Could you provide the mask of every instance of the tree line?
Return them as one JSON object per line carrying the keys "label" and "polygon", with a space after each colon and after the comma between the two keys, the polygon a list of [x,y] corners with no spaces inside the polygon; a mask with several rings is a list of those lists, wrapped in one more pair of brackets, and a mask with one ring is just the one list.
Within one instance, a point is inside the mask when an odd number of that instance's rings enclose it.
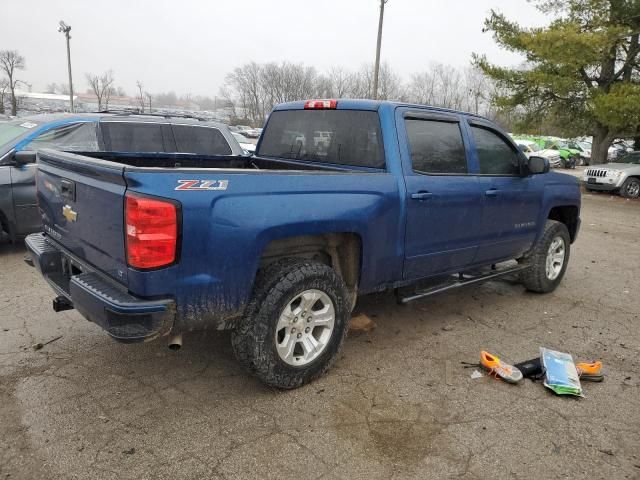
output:
{"label": "tree line", "polygon": [[[261,125],[273,106],[279,103],[310,98],[373,98],[373,66],[366,64],[355,70],[349,70],[342,67],[333,67],[324,72],[318,72],[315,68],[290,62],[262,63],[251,62],[236,68],[226,76],[221,95],[236,108],[236,116],[245,118],[250,124]],[[495,118],[499,113],[494,107],[492,100],[498,94],[497,85],[479,69],[473,67],[457,68],[439,63],[432,63],[424,70],[414,74],[406,81],[385,62],[380,67],[377,99],[394,100],[424,104],[460,110]]]}

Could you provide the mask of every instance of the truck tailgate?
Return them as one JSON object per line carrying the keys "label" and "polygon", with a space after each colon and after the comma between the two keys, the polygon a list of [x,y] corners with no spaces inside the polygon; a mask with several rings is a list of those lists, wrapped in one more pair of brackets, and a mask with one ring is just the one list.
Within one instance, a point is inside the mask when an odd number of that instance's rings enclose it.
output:
{"label": "truck tailgate", "polygon": [[122,283],[127,285],[127,271],[124,232],[124,198],[126,186],[123,176],[124,165],[73,154],[45,149],[38,153],[37,192],[38,203],[42,214],[45,233],[78,258]]}

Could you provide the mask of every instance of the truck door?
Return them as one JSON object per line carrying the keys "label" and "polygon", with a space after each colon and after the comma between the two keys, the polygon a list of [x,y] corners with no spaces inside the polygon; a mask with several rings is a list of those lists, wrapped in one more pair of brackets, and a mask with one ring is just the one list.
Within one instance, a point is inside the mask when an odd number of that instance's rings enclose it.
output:
{"label": "truck door", "polygon": [[513,143],[506,136],[487,123],[473,120],[470,123],[470,137],[475,146],[474,153],[479,169],[478,179],[483,198],[482,226],[480,236],[480,243],[474,263],[491,263],[516,258],[531,247],[539,227],[537,222],[541,206],[543,189],[540,175],[521,176],[521,164],[526,160]]}
{"label": "truck door", "polygon": [[476,176],[468,174],[467,150],[459,115],[414,111],[409,110],[397,117],[406,187],[406,219],[404,279],[410,279],[451,272],[471,264],[476,254],[482,211],[482,198]]}

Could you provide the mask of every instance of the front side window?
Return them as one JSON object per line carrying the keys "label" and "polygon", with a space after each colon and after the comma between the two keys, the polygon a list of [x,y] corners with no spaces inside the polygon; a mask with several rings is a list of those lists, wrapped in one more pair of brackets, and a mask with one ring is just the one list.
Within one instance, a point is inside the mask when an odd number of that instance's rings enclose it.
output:
{"label": "front side window", "polygon": [[491,175],[520,175],[520,164],[517,152],[500,136],[489,129],[477,126],[472,126],[471,129],[474,137],[480,165],[480,173]]}
{"label": "front side window", "polygon": [[38,136],[25,147],[25,150],[38,150],[44,148],[48,148],[65,151],[91,152],[99,150],[96,128],[96,122],[83,122],[64,125],[51,129]]}
{"label": "front side window", "polygon": [[106,150],[113,152],[131,152],[150,153],[165,152],[161,124],[155,123],[101,122],[101,124]]}
{"label": "front side window", "polygon": [[413,171],[423,173],[446,174],[467,174],[467,163],[461,131],[458,123],[415,119],[407,119],[405,123],[410,147]]}
{"label": "front side window", "polygon": [[227,141],[223,135],[217,128],[209,127],[186,125],[173,125],[174,136],[178,152],[183,153],[189,153],[205,155],[227,155],[231,154],[231,149]]}
{"label": "front side window", "polygon": [[381,169],[386,167],[378,115],[375,111],[343,110],[290,110],[273,112],[262,135],[261,147],[257,155],[260,156],[328,163],[343,165],[376,168]]}

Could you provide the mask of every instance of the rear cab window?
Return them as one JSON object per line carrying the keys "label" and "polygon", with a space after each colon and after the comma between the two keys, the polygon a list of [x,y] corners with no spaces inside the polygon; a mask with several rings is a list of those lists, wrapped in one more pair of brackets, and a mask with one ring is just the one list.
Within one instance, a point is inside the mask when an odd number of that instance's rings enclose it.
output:
{"label": "rear cab window", "polygon": [[378,113],[374,111],[358,110],[282,110],[272,112],[263,133],[259,149],[256,154],[260,156],[348,166],[385,169],[385,160]]}
{"label": "rear cab window", "polygon": [[176,144],[177,151],[181,153],[189,153],[205,155],[230,155],[232,152],[228,142],[219,129],[212,127],[174,124],[172,127]]}
{"label": "rear cab window", "polygon": [[162,123],[154,123],[111,121],[103,121],[101,125],[105,146],[107,151],[116,152],[131,152],[150,153],[167,152],[163,135]]}

